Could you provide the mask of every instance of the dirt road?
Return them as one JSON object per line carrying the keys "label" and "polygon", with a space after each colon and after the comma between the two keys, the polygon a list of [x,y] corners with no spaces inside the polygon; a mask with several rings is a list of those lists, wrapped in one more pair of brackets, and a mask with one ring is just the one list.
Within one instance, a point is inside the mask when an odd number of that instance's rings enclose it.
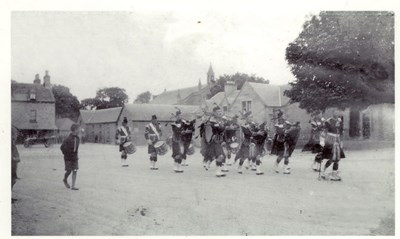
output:
{"label": "dirt road", "polygon": [[296,151],[291,161],[292,175],[277,174],[271,170],[275,157],[266,156],[263,162],[264,175],[257,177],[253,171],[245,171],[243,175],[237,174],[235,165],[225,178],[215,178],[215,165],[207,172],[202,167],[202,158],[198,152],[188,160],[189,165],[183,174],[174,174],[171,154],[159,158],[159,171],[150,171],[146,148],[139,147],[137,152],[129,158],[130,167],[126,168],[121,167],[117,147],[109,145],[83,144],[80,148],[80,166],[77,183],[79,191],[66,190],[62,182],[64,167],[61,153],[57,145],[47,149],[41,146],[35,146],[29,149],[19,147],[22,162],[19,166],[19,175],[22,179],[15,184],[13,197],[20,199],[12,205],[12,235],[347,235],[394,234],[394,225],[390,226],[394,219],[394,149],[348,151],[341,163],[342,182],[317,181],[317,173],[311,172],[312,154]]}

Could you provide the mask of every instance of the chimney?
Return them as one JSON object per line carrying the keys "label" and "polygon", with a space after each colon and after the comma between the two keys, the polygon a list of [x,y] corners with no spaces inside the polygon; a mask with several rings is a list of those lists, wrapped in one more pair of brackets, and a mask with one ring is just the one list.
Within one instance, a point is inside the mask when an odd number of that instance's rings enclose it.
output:
{"label": "chimney", "polygon": [[236,86],[235,82],[231,81],[227,81],[224,86],[224,90],[226,95],[230,95],[233,91],[237,90],[237,86]]}
{"label": "chimney", "polygon": [[45,88],[51,88],[50,75],[48,73],[48,69],[47,71],[46,69],[44,78],[44,82],[43,84]]}
{"label": "chimney", "polygon": [[41,83],[41,81],[39,77],[39,74],[36,74],[35,77],[34,82],[33,80],[34,84],[36,84],[40,85]]}

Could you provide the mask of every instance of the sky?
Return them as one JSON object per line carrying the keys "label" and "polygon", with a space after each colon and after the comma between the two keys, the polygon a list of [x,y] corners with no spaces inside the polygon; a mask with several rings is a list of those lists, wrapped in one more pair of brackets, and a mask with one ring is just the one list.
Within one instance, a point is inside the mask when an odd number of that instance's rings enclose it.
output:
{"label": "sky", "polygon": [[220,75],[239,72],[257,75],[269,80],[273,84],[284,84],[294,79],[285,60],[285,49],[289,43],[295,39],[302,29],[302,25],[311,12],[305,11],[294,14],[274,13],[266,14],[266,11],[239,12],[211,10],[203,11],[184,11],[140,10],[142,11],[88,12],[51,12],[37,11],[23,12],[19,11],[11,13],[11,78],[18,82],[32,83],[37,72],[42,79],[46,69],[50,72],[52,83],[64,85],[70,88],[72,94],[76,95],[79,100],[95,96],[96,90],[105,87],[120,87],[125,89],[130,97],[129,102],[133,101],[139,93],[149,90],[153,94],[159,94],[165,89],[169,90],[198,85],[199,78],[204,85],[208,69],[211,63],[217,79]]}

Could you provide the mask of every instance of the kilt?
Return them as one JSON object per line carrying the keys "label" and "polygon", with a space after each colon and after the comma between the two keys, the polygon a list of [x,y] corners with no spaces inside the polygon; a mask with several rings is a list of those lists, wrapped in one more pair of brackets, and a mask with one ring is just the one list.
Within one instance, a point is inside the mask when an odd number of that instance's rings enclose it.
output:
{"label": "kilt", "polygon": [[210,153],[211,157],[220,157],[218,156],[223,155],[225,158],[225,156],[222,145],[221,144],[221,143],[212,142],[210,145],[211,150],[210,150],[211,152]]}
{"label": "kilt", "polygon": [[235,160],[240,159],[244,159],[249,158],[249,145],[243,144],[240,147],[240,148],[238,152],[235,157]]}
{"label": "kilt", "polygon": [[155,148],[153,143],[152,145],[148,145],[148,154],[157,153],[156,149]]}
{"label": "kilt", "polygon": [[68,161],[69,160],[64,160],[65,164],[65,171],[71,171],[79,169],[78,160],[74,160]]}
{"label": "kilt", "polygon": [[[331,159],[333,155],[332,150],[333,152],[332,148],[333,150],[333,145],[325,145],[322,150],[322,158],[325,159]],[[340,148],[340,159],[343,158],[345,158],[345,156],[344,152],[342,148]]]}
{"label": "kilt", "polygon": [[274,140],[273,145],[271,150],[271,154],[279,156],[284,156],[284,142],[280,142],[276,140]]}
{"label": "kilt", "polygon": [[201,153],[204,158],[211,158],[213,157],[212,152],[212,148],[211,144],[207,143],[205,139],[205,138],[204,136],[201,140]]}
{"label": "kilt", "polygon": [[181,143],[173,141],[172,142],[172,157],[175,158],[178,156],[182,158],[181,145]]}

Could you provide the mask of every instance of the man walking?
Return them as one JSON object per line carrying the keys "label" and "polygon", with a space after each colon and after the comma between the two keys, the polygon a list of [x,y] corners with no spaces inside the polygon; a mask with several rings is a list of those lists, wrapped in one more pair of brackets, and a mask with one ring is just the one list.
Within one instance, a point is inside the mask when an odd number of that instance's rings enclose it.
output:
{"label": "man walking", "polygon": [[[77,171],[79,169],[78,162],[78,152],[80,140],[79,137],[79,130],[80,126],[77,124],[73,124],[71,127],[71,134],[65,139],[60,148],[64,156],[65,168],[65,173],[63,181],[66,188],[70,188],[73,190],[80,190],[74,185],[76,185]],[[71,173],[72,171],[72,188],[68,183],[68,178]]]}

